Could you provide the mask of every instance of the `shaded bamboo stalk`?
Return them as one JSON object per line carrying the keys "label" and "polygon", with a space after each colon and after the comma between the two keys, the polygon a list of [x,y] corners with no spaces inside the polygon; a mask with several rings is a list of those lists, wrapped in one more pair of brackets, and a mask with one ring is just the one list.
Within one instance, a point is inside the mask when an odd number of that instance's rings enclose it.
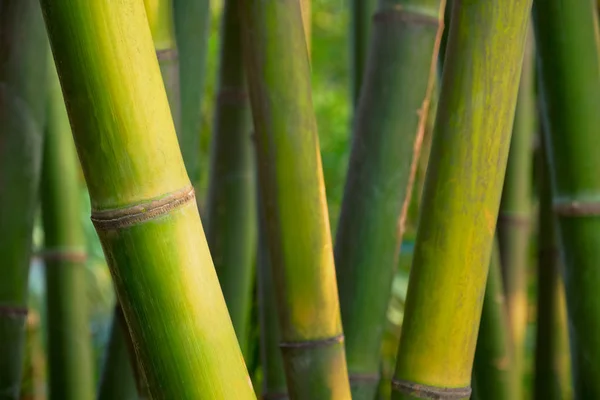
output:
{"label": "shaded bamboo stalk", "polygon": [[344,399],[350,398],[329,225],[317,133],[310,88],[310,69],[299,0],[277,0],[258,3],[250,0],[242,0],[242,38],[255,130],[261,196],[266,217],[268,247],[273,270],[282,340],[281,346],[286,372],[288,390],[291,398],[321,398]]}
{"label": "shaded bamboo stalk", "polygon": [[351,18],[349,26],[350,28],[350,48],[351,94],[352,104],[356,110],[359,100],[359,96],[366,68],[368,52],[368,48],[370,41],[372,22],[374,12],[377,4],[377,0],[352,0],[350,14]]}
{"label": "shaded bamboo stalk", "polygon": [[211,154],[211,171],[207,204],[207,213],[208,221],[206,230],[207,238],[219,280],[242,352],[246,354],[254,277],[254,257],[256,253],[256,215],[255,174],[250,107],[246,89],[241,48],[240,17],[240,0],[226,0],[224,7],[221,31],[221,41],[220,71]]}
{"label": "shaded bamboo stalk", "polygon": [[556,242],[555,221],[555,216],[552,209],[552,198],[547,161],[543,148],[539,153],[539,186],[538,251],[537,267],[538,285],[534,383],[533,390],[535,399],[542,400],[556,400],[572,398],[571,390],[569,349],[564,292],[564,288],[562,284],[560,257]]}
{"label": "shaded bamboo stalk", "polygon": [[436,66],[439,37],[443,29],[444,1],[418,0],[399,0],[395,1],[382,1],[374,19],[368,64],[354,123],[352,149],[335,244],[335,260],[350,379],[354,399],[374,399],[379,380],[381,341],[394,273],[398,262],[399,250],[426,123]]}
{"label": "shaded bamboo stalk", "polygon": [[251,399],[255,397],[216,276],[202,229],[193,189],[186,174],[162,82],[143,3],[133,0],[114,2],[89,2],[85,0],[42,0],[42,6],[79,156],[90,194],[93,221],[104,251],[143,373],[147,380],[151,398],[173,398]]}
{"label": "shaded bamboo stalk", "polygon": [[42,337],[43,333],[40,318],[40,314],[34,309],[30,308],[27,316],[26,339],[26,352],[20,400],[43,400],[47,399],[46,382],[47,373],[46,362],[46,356],[44,352],[43,339]]}
{"label": "shaded bamboo stalk", "polygon": [[533,167],[533,136],[536,129],[536,103],[534,91],[534,53],[532,32],[530,31],[524,56],[513,130],[499,213],[497,230],[502,268],[502,274],[514,351],[514,363],[512,367],[518,376],[516,398],[522,398],[523,385],[525,333],[527,322],[527,279],[530,236],[532,171]]}
{"label": "shaded bamboo stalk", "polygon": [[18,399],[22,374],[27,313],[27,289],[29,268],[31,256],[33,222],[37,204],[42,151],[44,118],[46,105],[47,41],[38,2],[34,0],[2,0],[0,4],[0,206],[0,268],[2,275],[0,282],[0,399]]}
{"label": "shaded bamboo stalk", "polygon": [[78,180],[78,164],[65,106],[54,62],[49,56],[49,89],[46,130],[42,171],[41,201],[44,232],[44,250],[41,254],[45,262],[46,300],[48,327],[49,399],[62,400],[78,400],[93,399],[95,395],[91,337],[88,325],[88,308],[85,287],[86,278],[85,263],[86,256],[83,227],[80,219],[81,213]]}
{"label": "shaded bamboo stalk", "polygon": [[204,91],[207,52],[211,13],[209,0],[171,0],[173,8],[174,29],[176,41],[179,70],[180,112],[181,122],[178,132],[179,143],[186,169],[192,183],[196,188],[200,180],[200,135],[202,123],[202,102]]}
{"label": "shaded bamboo stalk", "polygon": [[557,230],[563,256],[565,271],[564,280],[568,313],[573,375],[574,396],[579,399],[600,398],[600,330],[600,298],[597,293],[600,282],[600,270],[598,266],[600,259],[600,209],[598,201],[600,197],[600,159],[597,153],[597,142],[600,126],[600,73],[600,39],[598,35],[598,15],[593,1],[570,2],[568,8],[561,0],[538,0],[533,10],[538,65],[545,144],[549,164],[553,201],[553,208],[557,218]]}
{"label": "shaded bamboo stalk", "polygon": [[518,399],[520,375],[514,367],[514,359],[512,338],[502,279],[500,256],[497,242],[495,239],[492,251],[486,287],[474,361],[474,379],[477,383],[477,398],[489,400],[513,400]]}
{"label": "shaded bamboo stalk", "polygon": [[392,383],[394,399],[430,398],[469,398],[471,374],[492,245],[509,147],[531,2],[527,0],[493,0],[489,1],[454,1],[434,135],[424,192],[414,257],[411,271],[395,376]]}

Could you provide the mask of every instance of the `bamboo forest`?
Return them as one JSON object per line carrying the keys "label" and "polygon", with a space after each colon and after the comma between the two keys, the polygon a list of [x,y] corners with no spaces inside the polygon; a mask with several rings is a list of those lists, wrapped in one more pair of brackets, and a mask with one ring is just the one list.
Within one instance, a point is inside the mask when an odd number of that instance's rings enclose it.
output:
{"label": "bamboo forest", "polygon": [[600,400],[600,0],[0,0],[0,400],[407,400],[411,399],[472,400]]}

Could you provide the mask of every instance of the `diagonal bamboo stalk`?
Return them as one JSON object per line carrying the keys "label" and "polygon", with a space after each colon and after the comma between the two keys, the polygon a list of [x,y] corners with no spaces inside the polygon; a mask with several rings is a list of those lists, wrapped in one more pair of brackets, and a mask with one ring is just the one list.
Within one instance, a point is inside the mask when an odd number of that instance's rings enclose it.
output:
{"label": "diagonal bamboo stalk", "polygon": [[487,274],[515,110],[531,0],[454,0],[434,136],[422,204],[414,257],[411,271],[393,389],[393,399],[432,398],[456,399],[469,397],[472,366]]}
{"label": "diagonal bamboo stalk", "polygon": [[85,0],[41,0],[44,15],[66,102],[76,144],[92,203],[92,218],[110,268],[119,298],[151,396],[156,399],[195,398],[220,399],[251,399],[255,397],[226,308],[203,233],[193,192],[178,146],[166,95],[161,83],[160,72],[142,2],[135,0],[89,2]]}

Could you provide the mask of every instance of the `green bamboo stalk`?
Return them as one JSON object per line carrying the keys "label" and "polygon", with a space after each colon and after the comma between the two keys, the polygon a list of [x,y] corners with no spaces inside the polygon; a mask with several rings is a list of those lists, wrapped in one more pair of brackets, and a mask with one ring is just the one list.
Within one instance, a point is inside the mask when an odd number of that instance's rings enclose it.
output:
{"label": "green bamboo stalk", "polygon": [[372,21],[377,2],[376,0],[351,0],[351,18],[349,26],[350,28],[350,47],[351,93],[354,109],[357,108],[359,101],[359,94],[361,89],[366,68],[368,52],[368,46],[370,41]]}
{"label": "green bamboo stalk", "polygon": [[600,398],[600,298],[597,292],[600,285],[600,270],[597,265],[600,260],[600,225],[598,201],[600,197],[600,160],[596,150],[597,138],[600,132],[600,39],[598,33],[599,20],[593,1],[570,2],[567,8],[562,0],[538,0],[533,10],[541,94],[543,98],[542,113],[553,195],[553,207],[558,219],[557,227],[565,264],[565,275],[564,279],[569,322],[575,399]]}
{"label": "green bamboo stalk", "polygon": [[256,250],[256,199],[251,117],[243,68],[240,27],[240,0],[226,0],[223,12],[220,71],[211,154],[211,170],[207,206],[207,238],[219,280],[237,336],[242,352],[246,354],[254,277],[254,258]]}
{"label": "green bamboo stalk", "polygon": [[24,356],[25,329],[27,314],[27,286],[32,244],[32,230],[37,201],[42,153],[42,133],[45,111],[47,42],[39,6],[35,0],[1,0],[0,5],[0,204],[1,209],[0,216],[0,270],[2,274],[0,281],[0,399],[17,399],[19,394]]}
{"label": "green bamboo stalk", "polygon": [[92,217],[106,256],[143,373],[147,379],[151,397],[155,399],[251,399],[255,397],[218,283],[203,232],[191,184],[186,174],[161,78],[143,3],[133,0],[114,2],[90,2],[86,0],[41,0],[44,15],[66,102],[78,152],[91,198]]}
{"label": "green bamboo stalk", "polygon": [[464,0],[454,2],[433,141],[424,192],[414,257],[409,284],[393,389],[393,399],[432,398],[469,398],[472,366],[496,221],[509,146],[531,3],[531,0]]}
{"label": "green bamboo stalk", "polygon": [[486,287],[474,361],[474,379],[477,383],[478,398],[488,400],[513,400],[518,399],[519,385],[521,377],[514,368],[514,361],[513,346],[509,320],[503,287],[499,249],[498,243],[495,239],[492,251]]}
{"label": "green bamboo stalk", "polygon": [[36,309],[30,308],[27,316],[26,329],[26,352],[21,389],[20,400],[43,400],[47,399],[46,390],[46,378],[47,374],[46,359],[43,343],[43,333],[41,325],[40,316]]}
{"label": "green bamboo stalk", "polygon": [[564,301],[564,290],[560,276],[561,267],[558,249],[556,243],[555,216],[552,210],[552,201],[550,183],[550,178],[547,172],[547,160],[542,149],[539,162],[539,183],[538,256],[537,270],[538,278],[537,317],[534,384],[533,390],[535,399],[542,400],[572,399],[570,376],[568,332],[566,326],[566,311]]}
{"label": "green bamboo stalk", "polygon": [[[504,287],[514,351],[514,363],[512,368],[516,369],[517,376],[522,377],[524,368],[525,333],[527,322],[527,276],[529,256],[529,240],[530,234],[532,173],[533,165],[533,135],[536,130],[536,101],[534,91],[533,38],[530,31],[524,57],[513,130],[497,225],[497,229]],[[518,379],[514,398],[522,398],[522,379]]]}
{"label": "green bamboo stalk", "polygon": [[288,390],[291,398],[316,398],[349,399],[350,395],[344,350],[343,338],[321,162],[310,88],[310,69],[299,0],[276,0],[261,2],[243,0],[241,9],[243,47],[256,135],[256,144],[260,185],[267,224],[267,238],[275,282],[282,341],[281,345],[286,373]]}
{"label": "green bamboo stalk", "polygon": [[193,185],[197,186],[200,180],[200,134],[202,122],[202,110],[201,106],[204,92],[206,57],[210,24],[210,0],[171,0],[173,7],[173,17],[178,54],[179,70],[180,106],[181,122],[178,136],[183,158],[187,172]]}
{"label": "green bamboo stalk", "polygon": [[375,17],[367,69],[354,124],[352,150],[335,245],[335,260],[352,393],[354,399],[373,399],[379,382],[380,350],[385,318],[390,296],[392,279],[398,261],[399,249],[404,231],[405,219],[422,142],[436,67],[439,38],[443,28],[444,0],[386,0],[381,2]]}
{"label": "green bamboo stalk", "polygon": [[46,269],[46,301],[48,325],[49,398],[60,400],[81,400],[95,398],[91,337],[87,321],[88,317],[85,288],[86,274],[84,262],[86,257],[83,228],[80,219],[81,214],[78,181],[78,168],[76,155],[65,106],[55,66],[50,57],[49,94],[42,174],[41,199],[45,246],[43,253]]}
{"label": "green bamboo stalk", "polygon": [[104,364],[98,395],[98,400],[134,400],[138,398],[138,392],[135,373],[132,367],[129,336],[121,307],[117,303],[113,317],[110,334],[105,353]]}

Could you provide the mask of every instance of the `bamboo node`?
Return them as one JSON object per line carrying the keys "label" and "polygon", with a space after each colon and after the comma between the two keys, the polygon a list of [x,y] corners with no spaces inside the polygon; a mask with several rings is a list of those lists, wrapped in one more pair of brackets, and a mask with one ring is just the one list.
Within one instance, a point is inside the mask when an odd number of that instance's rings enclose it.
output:
{"label": "bamboo node", "polygon": [[411,25],[419,25],[432,26],[437,28],[440,24],[440,18],[400,8],[389,8],[387,9],[376,12],[373,17],[373,22],[402,22]]}
{"label": "bamboo node", "polygon": [[97,211],[92,212],[91,219],[97,230],[114,230],[142,223],[162,216],[177,208],[182,206],[191,201],[195,201],[194,187],[190,186],[183,189],[156,200],[153,200],[132,206],[123,208]]}
{"label": "bamboo node", "polygon": [[28,314],[28,308],[19,306],[0,305],[0,317],[17,318],[22,318],[20,317],[26,318]]}
{"label": "bamboo node", "polygon": [[46,249],[38,252],[33,256],[47,262],[58,262],[62,261],[66,262],[81,263],[85,262],[87,259],[87,254],[84,249],[72,248],[58,248],[54,249]]}
{"label": "bamboo node", "polygon": [[505,224],[518,226],[527,227],[530,225],[530,217],[526,214],[500,212],[498,216],[498,221]]}
{"label": "bamboo node", "polygon": [[352,382],[367,382],[367,383],[371,382],[375,383],[380,381],[380,375],[376,373],[350,373],[349,376],[349,381]]}
{"label": "bamboo node", "polygon": [[287,393],[283,392],[267,392],[262,395],[262,400],[285,400],[289,399],[289,397]]}
{"label": "bamboo node", "polygon": [[554,210],[556,214],[562,217],[575,217],[596,216],[600,216],[600,202],[571,201],[555,201],[553,205]]}
{"label": "bamboo node", "polygon": [[168,48],[164,49],[156,50],[156,54],[158,61],[170,61],[177,60],[178,58],[178,52],[176,48]]}
{"label": "bamboo node", "polygon": [[217,102],[221,104],[236,105],[242,104],[247,101],[248,97],[247,91],[245,89],[236,87],[221,87],[217,95]]}
{"label": "bamboo node", "polygon": [[301,348],[305,349],[310,348],[325,347],[333,344],[344,343],[344,336],[345,335],[341,334],[336,336],[323,339],[309,340],[305,341],[289,342],[280,342],[280,347],[282,350],[287,349],[296,349]]}
{"label": "bamboo node", "polygon": [[392,386],[393,390],[419,398],[438,400],[457,400],[471,397],[470,396],[472,391],[470,386],[457,388],[452,388],[432,386],[425,385],[398,379],[392,379]]}

